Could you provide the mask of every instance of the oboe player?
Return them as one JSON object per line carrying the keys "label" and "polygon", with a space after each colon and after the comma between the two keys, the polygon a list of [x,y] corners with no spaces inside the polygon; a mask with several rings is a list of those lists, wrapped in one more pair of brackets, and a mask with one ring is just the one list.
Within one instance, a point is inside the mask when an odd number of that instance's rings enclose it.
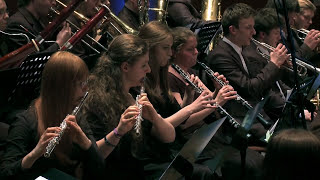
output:
{"label": "oboe player", "polygon": [[[85,126],[79,127],[77,119],[73,116],[67,116],[78,104],[87,90],[87,80],[89,73],[87,68],[83,61],[78,57],[68,52],[57,52],[50,58],[45,67],[42,76],[40,95],[28,109],[22,113],[17,115],[14,122],[11,126],[7,140],[8,142],[4,156],[1,162],[1,174],[6,177],[14,178],[33,179],[44,173],[51,168],[55,168],[79,179],[100,178],[104,167],[103,159],[98,150],[94,138],[90,136],[89,130]],[[51,139],[58,136],[60,130],[59,125],[66,117],[67,128],[58,144],[49,158],[43,156],[46,151],[46,147]]]}

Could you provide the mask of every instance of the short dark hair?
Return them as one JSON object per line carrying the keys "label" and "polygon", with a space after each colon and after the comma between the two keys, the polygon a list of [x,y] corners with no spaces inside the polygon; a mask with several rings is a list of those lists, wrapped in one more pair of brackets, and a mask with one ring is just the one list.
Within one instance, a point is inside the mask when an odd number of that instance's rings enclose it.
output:
{"label": "short dark hair", "polygon": [[258,32],[264,32],[268,34],[269,34],[271,30],[275,28],[280,27],[280,25],[284,24],[284,22],[282,17],[283,16],[279,17],[280,22],[278,21],[278,17],[275,9],[269,8],[264,8],[259,11],[255,17],[255,26],[254,26],[256,33],[255,37],[256,36],[260,33]]}
{"label": "short dark hair", "polygon": [[254,17],[256,13],[257,12],[248,5],[243,3],[238,3],[228,7],[224,12],[222,17],[223,17],[221,22],[222,24],[224,35],[228,35],[229,33],[229,27],[232,25],[238,28],[239,26],[239,22],[242,18],[243,19],[251,17]]}
{"label": "short dark hair", "polygon": [[[278,12],[283,15],[284,15],[284,11],[285,12],[283,7],[282,0],[268,0],[268,1],[265,7],[268,8],[275,8],[273,9],[277,8]],[[300,7],[298,1],[299,0],[285,0],[286,4],[286,6],[288,13],[293,12],[299,13],[300,11]]]}

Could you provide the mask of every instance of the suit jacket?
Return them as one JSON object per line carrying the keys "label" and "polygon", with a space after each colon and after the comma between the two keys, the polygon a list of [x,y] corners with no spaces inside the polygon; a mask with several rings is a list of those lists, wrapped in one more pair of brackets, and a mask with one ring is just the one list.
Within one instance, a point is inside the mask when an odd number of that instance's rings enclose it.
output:
{"label": "suit jacket", "polygon": [[[40,33],[44,28],[44,27],[40,22],[40,21],[33,16],[26,8],[19,8],[17,12],[8,19],[8,25],[5,31],[8,33],[22,33],[27,35],[30,39],[35,39],[34,35],[36,36],[40,34]],[[19,48],[24,45],[28,43],[27,39],[20,36],[9,36],[7,39],[7,44],[10,44],[8,51],[10,52]],[[56,43],[51,43],[49,44],[44,42],[43,44],[39,46],[40,50],[41,51],[54,52],[58,50],[60,46]],[[27,31],[24,29],[26,27]]]}
{"label": "suit jacket", "polygon": [[182,26],[186,26],[190,24],[199,24],[196,26],[200,26],[206,22],[202,20],[201,17],[200,13],[192,6],[191,1],[192,0],[169,0],[169,3],[167,11],[168,11],[168,16],[167,21],[169,26],[172,27]]}
{"label": "suit jacket", "polygon": [[[245,70],[242,64],[240,57],[234,49],[228,44],[222,40],[220,40],[217,45],[212,52],[208,55],[207,62],[209,66],[212,70],[216,71],[224,75],[240,96],[247,100],[253,106],[258,103],[261,99],[263,97],[268,93],[272,95],[270,92],[275,85],[275,82],[280,79],[281,71],[274,63],[266,63],[265,61],[261,61],[253,60],[255,58],[247,58],[244,53],[245,49],[243,49],[243,56],[246,62],[249,73],[249,75]],[[226,108],[229,110],[230,114],[236,117],[244,117],[247,111],[247,109],[234,101],[231,101],[226,104]],[[273,106],[273,102],[268,103]],[[283,107],[284,102],[281,103]]]}
{"label": "suit jacket", "polygon": [[139,15],[135,13],[129,9],[125,6],[124,6],[122,10],[119,12],[118,16],[121,20],[132,28],[136,30],[139,30],[140,24],[139,19]]}

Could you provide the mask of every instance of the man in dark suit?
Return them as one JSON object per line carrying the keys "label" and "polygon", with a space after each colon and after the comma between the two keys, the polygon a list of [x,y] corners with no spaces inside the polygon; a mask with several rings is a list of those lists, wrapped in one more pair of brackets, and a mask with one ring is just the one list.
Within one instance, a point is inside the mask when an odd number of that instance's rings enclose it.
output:
{"label": "man in dark suit", "polygon": [[[23,1],[19,1],[22,8],[19,8],[17,12],[9,18],[7,27],[5,31],[11,34],[15,34],[22,33],[28,35],[29,39],[33,39],[47,26],[43,23],[42,19],[48,16],[50,6],[55,6],[56,1],[50,0],[27,0]],[[39,47],[41,51],[45,50],[49,52],[53,52],[58,50],[71,36],[71,30],[68,24],[64,23],[62,30],[58,34],[53,44],[47,45],[49,44],[44,43],[45,45]],[[8,36],[7,43],[10,44],[8,51],[10,52],[19,48],[28,43],[27,38],[23,38],[20,36]]]}
{"label": "man in dark suit", "polygon": [[[280,74],[280,67],[289,57],[286,55],[287,51],[285,47],[280,43],[274,51],[269,54],[271,58],[270,63],[266,64],[257,74],[251,72],[255,65],[248,63],[247,58],[242,53],[243,47],[251,45],[250,44],[252,36],[256,33],[254,27],[255,22],[254,19],[255,12],[252,8],[245,4],[239,3],[240,4],[235,4],[227,8],[223,14],[222,23],[223,30],[225,37],[218,42],[214,49],[209,55],[207,60],[209,65],[213,70],[223,74],[238,93],[241,96],[254,105],[260,101],[270,90],[277,80],[279,80]],[[226,105],[229,113],[240,120],[242,120],[247,111],[244,107],[239,104],[232,102]],[[252,133],[257,136],[263,136],[265,132],[262,126],[257,123],[254,127]]]}

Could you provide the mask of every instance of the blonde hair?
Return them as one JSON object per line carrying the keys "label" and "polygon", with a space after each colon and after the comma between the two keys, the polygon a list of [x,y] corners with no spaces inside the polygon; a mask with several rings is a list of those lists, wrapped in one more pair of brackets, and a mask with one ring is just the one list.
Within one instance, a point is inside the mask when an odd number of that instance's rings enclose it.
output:
{"label": "blonde hair", "polygon": [[315,12],[316,10],[316,6],[309,0],[298,0],[298,1],[300,8],[300,12],[303,12],[301,11],[309,9]]}

